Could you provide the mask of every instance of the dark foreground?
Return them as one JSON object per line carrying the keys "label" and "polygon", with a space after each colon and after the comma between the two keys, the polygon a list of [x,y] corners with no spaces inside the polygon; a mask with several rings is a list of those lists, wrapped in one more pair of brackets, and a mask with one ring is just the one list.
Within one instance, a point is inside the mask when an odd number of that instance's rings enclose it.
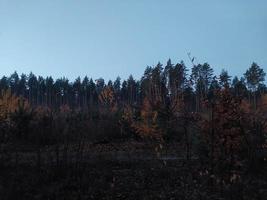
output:
{"label": "dark foreground", "polygon": [[[264,167],[253,174],[237,174],[231,178],[231,182],[225,182],[223,178],[218,176],[214,177],[201,165],[199,160],[195,157],[188,162],[180,155],[174,156],[176,152],[162,152],[157,157],[153,150],[138,144],[131,148],[126,149],[116,145],[107,145],[84,149],[82,158],[76,155],[74,150],[68,150],[68,154],[64,154],[64,148],[58,151],[58,161],[57,158],[57,151],[53,152],[48,150],[37,151],[29,150],[22,152],[14,152],[13,155],[9,155],[10,159],[5,164],[1,163],[0,178],[0,200],[13,199],[27,200],[32,199],[93,199],[194,199],[198,200],[203,199],[267,199],[267,171]],[[145,148],[142,152],[141,148]]]}

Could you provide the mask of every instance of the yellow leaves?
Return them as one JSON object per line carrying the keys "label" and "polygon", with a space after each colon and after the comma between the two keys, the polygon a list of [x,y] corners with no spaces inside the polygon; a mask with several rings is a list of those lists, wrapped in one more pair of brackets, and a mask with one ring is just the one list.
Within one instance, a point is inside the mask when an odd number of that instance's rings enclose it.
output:
{"label": "yellow leaves", "polygon": [[12,94],[10,90],[6,90],[1,92],[0,103],[0,117],[1,119],[5,119],[9,118],[9,115],[19,109],[19,107],[22,107],[26,109],[29,109],[30,106],[29,105],[27,101],[26,101],[22,98],[16,96]]}
{"label": "yellow leaves", "polygon": [[146,97],[143,102],[142,108],[141,111],[141,118],[145,119],[149,117],[152,110],[152,107],[150,103],[148,98]]}
{"label": "yellow leaves", "polygon": [[109,109],[109,111],[114,112],[118,111],[117,110],[117,106],[116,102],[115,95],[114,91],[112,87],[105,87],[99,95],[98,97],[99,101],[101,104]]}
{"label": "yellow leaves", "polygon": [[122,121],[127,121],[125,122],[131,123],[133,119],[133,112],[132,108],[128,105],[126,105],[123,110],[122,117]]}
{"label": "yellow leaves", "polygon": [[137,133],[139,135],[144,138],[159,139],[161,139],[162,135],[161,131],[162,130],[158,129],[157,125],[152,125],[147,123],[141,122],[137,122],[133,123],[133,127]]}
{"label": "yellow leaves", "polygon": [[0,113],[1,117],[6,115],[7,113],[14,112],[18,104],[19,98],[13,95],[12,95],[10,90],[6,90],[8,91],[3,91],[1,92],[0,105]]}
{"label": "yellow leaves", "polygon": [[105,87],[99,95],[99,100],[102,104],[111,105],[114,103],[115,99],[115,95],[113,89],[110,87]]}
{"label": "yellow leaves", "polygon": [[149,98],[145,98],[143,102],[143,105],[141,111],[141,117],[140,121],[134,122],[132,125],[132,126],[138,134],[142,137],[156,139],[161,139],[163,131],[159,128],[158,123],[158,112],[152,109],[152,107],[148,99]]}
{"label": "yellow leaves", "polygon": [[143,102],[143,105],[141,111],[141,116],[142,120],[147,121],[152,121],[152,123],[156,123],[158,118],[158,113],[157,111],[153,111],[152,107],[148,99],[149,98],[145,98]]}

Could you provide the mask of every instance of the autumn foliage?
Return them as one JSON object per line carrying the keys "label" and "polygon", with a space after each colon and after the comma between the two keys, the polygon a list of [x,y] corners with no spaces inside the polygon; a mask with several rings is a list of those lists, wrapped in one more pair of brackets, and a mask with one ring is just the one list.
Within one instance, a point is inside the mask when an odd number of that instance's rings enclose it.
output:
{"label": "autumn foliage", "polygon": [[[183,62],[173,65],[170,60],[164,68],[160,62],[154,67],[148,67],[140,80],[136,80],[131,76],[121,83],[121,79],[117,78],[114,82],[110,81],[106,84],[101,78],[94,81],[85,77],[83,81],[78,77],[72,84],[65,78],[54,81],[51,77],[44,78],[33,75],[19,77],[15,72],[10,78],[3,77],[0,83],[1,94],[0,99],[0,159],[9,158],[9,162],[14,161],[17,168],[20,147],[28,146],[35,150],[38,173],[42,172],[42,156],[51,156],[43,152],[53,149],[56,158],[51,163],[59,168],[63,166],[67,168],[75,159],[75,170],[81,172],[84,166],[83,158],[86,144],[106,144],[121,141],[136,141],[155,144],[155,151],[159,159],[166,145],[175,144],[174,151],[180,154],[169,158],[178,159],[181,164],[183,172],[188,175],[181,183],[185,188],[198,192],[194,199],[201,199],[202,191],[201,187],[212,188],[214,193],[219,190],[223,193],[230,194],[230,199],[240,199],[234,191],[248,185],[243,183],[252,174],[263,173],[266,168],[267,154],[267,89],[263,82],[265,74],[255,62],[242,78],[235,77],[231,83],[231,78],[225,70],[217,77],[213,75],[213,70],[208,63],[194,65],[190,77]],[[76,153],[71,152],[70,146],[76,149]],[[166,159],[162,161],[163,165],[167,165]]]}

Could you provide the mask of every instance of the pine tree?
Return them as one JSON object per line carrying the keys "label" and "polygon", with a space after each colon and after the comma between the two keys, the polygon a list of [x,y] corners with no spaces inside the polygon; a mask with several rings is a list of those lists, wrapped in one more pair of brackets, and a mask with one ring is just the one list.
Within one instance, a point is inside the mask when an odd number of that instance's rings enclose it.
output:
{"label": "pine tree", "polygon": [[256,91],[258,88],[259,84],[263,82],[265,80],[265,76],[266,74],[263,69],[258,66],[256,62],[255,64],[254,61],[251,66],[246,72],[244,75],[249,89],[250,89],[253,94],[253,99],[254,109],[256,109]]}

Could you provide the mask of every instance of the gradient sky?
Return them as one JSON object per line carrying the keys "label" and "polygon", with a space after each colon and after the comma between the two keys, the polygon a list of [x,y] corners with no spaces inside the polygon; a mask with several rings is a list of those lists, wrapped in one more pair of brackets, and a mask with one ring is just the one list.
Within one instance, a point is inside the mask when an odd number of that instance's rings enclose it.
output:
{"label": "gradient sky", "polygon": [[218,74],[223,67],[232,75],[242,75],[254,60],[267,72],[267,0],[261,0],[117,0],[0,0],[0,75],[9,75],[16,70],[19,74],[33,72],[38,75],[51,75],[56,78],[65,76],[72,80],[78,76],[84,77],[86,75],[95,78],[115,79],[118,74],[123,78],[127,78],[130,74],[139,79],[147,65],[153,66],[159,61],[165,64],[169,57],[175,63],[183,59],[189,68],[191,66],[186,52],[197,57],[199,63],[208,62]]}

